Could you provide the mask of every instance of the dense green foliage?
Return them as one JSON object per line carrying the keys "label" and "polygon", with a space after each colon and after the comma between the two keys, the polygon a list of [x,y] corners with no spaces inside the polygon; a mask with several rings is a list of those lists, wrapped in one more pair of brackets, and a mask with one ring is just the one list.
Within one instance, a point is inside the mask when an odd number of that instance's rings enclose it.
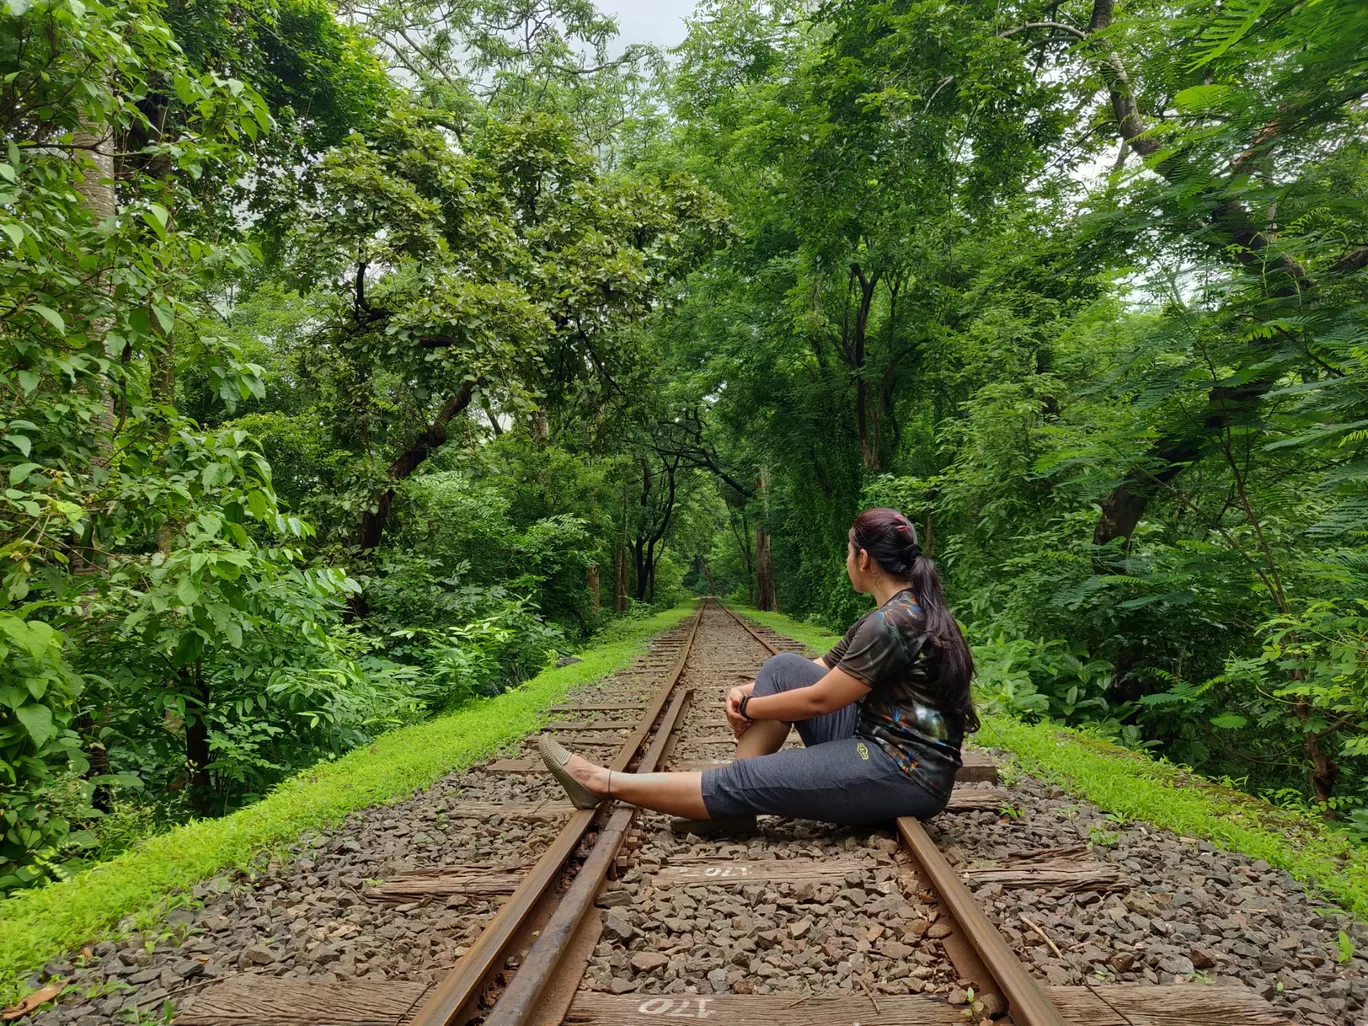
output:
{"label": "dense green foliage", "polygon": [[[7,486],[0,511],[5,599],[0,628],[0,891],[71,873],[178,819],[222,814],[262,794],[297,768],[342,754],[390,729],[528,679],[602,625],[596,568],[612,564],[615,541],[641,518],[617,501],[636,473],[640,416],[626,392],[646,366],[641,326],[729,233],[721,202],[688,174],[620,173],[596,159],[562,92],[615,96],[637,75],[631,62],[601,71],[545,59],[528,69],[476,20],[440,44],[453,56],[440,74],[471,85],[451,96],[388,76],[377,27],[349,23],[313,0],[192,7],[13,0],[0,13],[4,161],[0,163],[0,459]],[[557,54],[612,32],[589,7],[545,30]],[[521,102],[474,86],[495,72],[551,77]],[[636,598],[670,603],[680,594],[679,574],[641,582]]]}
{"label": "dense green foliage", "polygon": [[1368,833],[1368,553],[1364,72],[1368,70],[1368,10],[1357,0],[1135,0],[704,1],[676,52],[616,46],[614,25],[586,0],[424,0],[331,8],[311,0],[205,5],[9,0],[0,12],[0,469],[7,487],[0,505],[0,891],[67,874],[171,823],[232,812],[303,767],[529,678],[615,616],[709,589],[843,626],[861,609],[841,571],[847,526],[863,505],[895,504],[920,523],[978,652],[981,700],[991,709],[1093,728]]}
{"label": "dense green foliage", "polygon": [[137,930],[151,929],[167,908],[190,900],[189,885],[224,870],[249,870],[263,854],[291,846],[303,832],[326,830],[350,813],[371,805],[402,801],[443,774],[472,765],[546,721],[548,708],[572,687],[625,665],[641,652],[652,634],[676,625],[693,607],[682,605],[650,617],[633,619],[610,627],[578,664],[547,670],[520,687],[460,711],[386,733],[372,744],[330,763],[318,765],[283,783],[264,800],[221,819],[199,821],[177,828],[111,860],[48,887],[23,890],[0,902],[0,928],[7,942],[0,950],[0,1003],[10,1004],[26,975],[49,958],[109,932],[126,917]]}
{"label": "dense green foliage", "polygon": [[[844,627],[860,609],[841,577],[845,528],[863,505],[894,504],[922,525],[979,654],[981,695],[991,708],[1100,726],[1119,739],[1292,802],[1321,801],[1357,832],[1368,826],[1365,620],[1364,305],[1368,264],[1362,83],[1368,52],[1368,10],[1356,2],[1223,4],[1142,2],[769,5],[720,0],[703,6],[669,84],[679,128],[650,158],[695,171],[733,204],[739,239],[702,272],[659,332],[706,422],[705,437],[733,476],[767,484],[744,508],[769,531],[780,607]],[[720,588],[746,594],[746,552],[719,533],[713,569]]]}

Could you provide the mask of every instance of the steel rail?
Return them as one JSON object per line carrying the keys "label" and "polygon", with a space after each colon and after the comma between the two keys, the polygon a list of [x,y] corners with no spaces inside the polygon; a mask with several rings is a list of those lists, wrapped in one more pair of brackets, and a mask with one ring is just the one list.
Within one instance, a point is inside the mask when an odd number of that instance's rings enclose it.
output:
{"label": "steel rail", "polygon": [[[933,842],[919,821],[910,817],[901,817],[895,822],[898,832],[929,885],[951,917],[960,934],[968,943],[977,963],[990,975],[992,983],[1007,1003],[1009,1013],[1017,1026],[1068,1026],[1065,1019],[1043,989],[1009,947],[1002,935],[985,915],[966,886]],[[761,644],[776,656],[781,651],[761,636],[736,613],[717,599],[717,604],[724,609]],[[956,965],[957,971],[970,971],[969,967]]]}
{"label": "steel rail", "polygon": [[[506,961],[516,940],[560,877],[562,869],[598,817],[601,809],[576,811],[526,877],[481,934],[475,944],[426,999],[410,1021],[408,1026],[461,1026],[473,1016],[475,1004]],[[703,600],[679,656],[636,727],[609,766],[614,772],[626,769],[649,734],[679,680],[698,631],[708,599]]]}
{"label": "steel rail", "polygon": [[919,821],[911,817],[899,817],[896,824],[899,833],[909,850],[917,860],[929,883],[997,985],[1017,1026],[1067,1026],[1066,1021],[1040,985],[1029,974],[1021,960],[1011,951],[1002,935],[985,915],[964,883],[933,842]]}
{"label": "steel rail", "polygon": [[[595,899],[611,868],[638,810],[633,806],[620,806],[615,809],[606,827],[599,835],[591,852],[538,939],[527,954],[517,972],[484,1019],[484,1026],[525,1026],[535,1014],[543,993],[556,976],[572,938],[587,915],[593,910]],[[660,762],[673,734],[682,721],[691,691],[683,690],[676,695],[650,747],[639,765],[637,772],[652,772]]]}
{"label": "steel rail", "polygon": [[740,626],[773,655],[783,654],[781,650],[776,647],[752,628],[752,626],[734,612],[719,599],[713,597],[713,601],[722,609],[728,613]]}

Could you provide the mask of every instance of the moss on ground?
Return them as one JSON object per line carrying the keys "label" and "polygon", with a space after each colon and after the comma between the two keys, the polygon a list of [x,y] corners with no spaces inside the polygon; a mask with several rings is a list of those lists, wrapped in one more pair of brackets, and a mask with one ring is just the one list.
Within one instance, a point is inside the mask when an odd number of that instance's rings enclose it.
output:
{"label": "moss on ground", "polygon": [[545,722],[548,708],[575,686],[603,676],[632,662],[652,636],[676,625],[695,608],[692,602],[647,619],[616,624],[598,645],[580,654],[581,662],[543,672],[516,689],[431,720],[384,734],[373,743],[334,761],[316,765],[280,785],[263,800],[222,819],[196,821],[147,840],[110,861],[53,884],[15,894],[0,903],[0,1008],[19,998],[23,979],[54,957],[112,933],[128,917],[136,929],[152,924],[170,907],[190,901],[185,889],[222,871],[247,867],[260,853],[286,847],[306,831],[324,829],[362,808],[400,801],[444,775],[486,759],[501,746],[534,731]]}
{"label": "moss on ground", "polygon": [[[1225,850],[1263,860],[1286,871],[1316,893],[1362,919],[1368,919],[1368,852],[1315,818],[1281,808],[1209,780],[1162,759],[1130,750],[1095,735],[1049,722],[1027,723],[1007,716],[986,716],[976,743],[1011,752],[1027,772],[1120,817],[1145,821],[1185,837],[1202,838]],[[840,637],[824,628],[776,614],[735,606],[736,611],[808,645],[815,652],[824,652]]]}

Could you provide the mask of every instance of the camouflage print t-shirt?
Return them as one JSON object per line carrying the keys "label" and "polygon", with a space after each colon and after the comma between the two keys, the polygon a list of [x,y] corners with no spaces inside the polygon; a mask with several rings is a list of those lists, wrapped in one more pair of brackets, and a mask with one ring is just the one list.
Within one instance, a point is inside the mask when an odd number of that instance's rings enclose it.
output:
{"label": "camouflage print t-shirt", "polygon": [[951,728],[952,721],[939,687],[940,649],[926,636],[924,615],[910,590],[904,590],[861,618],[823,658],[828,668],[838,668],[872,689],[858,701],[859,711],[856,733],[877,742],[918,783],[937,797],[948,798],[961,762],[960,749],[962,735]]}

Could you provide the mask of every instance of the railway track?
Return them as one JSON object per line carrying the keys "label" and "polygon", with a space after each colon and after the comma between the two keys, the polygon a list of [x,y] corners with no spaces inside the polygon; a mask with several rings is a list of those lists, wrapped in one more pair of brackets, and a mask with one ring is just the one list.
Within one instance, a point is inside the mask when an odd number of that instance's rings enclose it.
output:
{"label": "railway track", "polygon": [[[477,1021],[487,1026],[652,1026],[666,1019],[710,1019],[719,1024],[765,1023],[912,1026],[988,1021],[1021,1026],[1221,1026],[1268,1026],[1289,1021],[1248,988],[1144,985],[1047,986],[1030,969],[969,891],[964,877],[991,871],[951,865],[921,824],[908,818],[883,831],[852,831],[776,820],[748,838],[677,837],[663,816],[612,804],[589,811],[573,811],[528,748],[520,758],[495,760],[481,771],[491,787],[450,804],[447,815],[468,820],[562,822],[530,866],[445,865],[373,883],[365,897],[415,910],[443,902],[450,911],[498,906],[457,962],[436,982],[237,977],[207,987],[176,1020],[186,1026],[460,1026]],[[726,689],[753,675],[766,657],[803,647],[707,599],[686,626],[661,636],[637,665],[579,693],[547,728],[568,745],[620,769],[701,768],[728,758],[730,735],[720,708]],[[1116,878],[1047,853],[1007,870],[1007,886],[1115,888]],[[947,816],[1006,805],[991,760],[969,751]]]}

